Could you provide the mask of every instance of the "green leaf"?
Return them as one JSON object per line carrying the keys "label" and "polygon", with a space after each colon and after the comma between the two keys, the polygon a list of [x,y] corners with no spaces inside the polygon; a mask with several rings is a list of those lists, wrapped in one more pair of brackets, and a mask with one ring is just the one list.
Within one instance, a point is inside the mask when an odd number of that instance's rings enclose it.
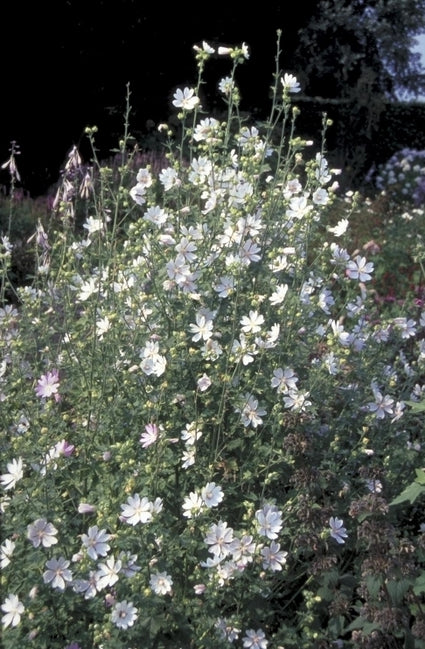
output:
{"label": "green leaf", "polygon": [[371,575],[367,577],[366,582],[368,591],[371,597],[372,598],[376,598],[379,592],[382,583],[382,579],[381,578],[377,578]]}
{"label": "green leaf", "polygon": [[344,634],[348,632],[353,630],[362,629],[365,634],[369,634],[375,630],[380,630],[380,626],[376,623],[372,622],[369,622],[363,618],[359,617],[349,624],[344,630]]}
{"label": "green leaf", "polygon": [[417,478],[416,476],[415,482],[419,483],[421,485],[425,485],[425,469],[417,469],[415,470]]}
{"label": "green leaf", "polygon": [[405,403],[411,407],[412,411],[416,413],[425,411],[425,400],[419,402],[411,401],[406,401]]}
{"label": "green leaf", "polygon": [[408,501],[412,504],[417,498],[425,492],[425,487],[415,481],[403,490],[395,499],[391,501],[390,506],[399,504]]}
{"label": "green leaf", "polygon": [[398,606],[402,603],[404,596],[410,587],[411,585],[411,581],[407,579],[401,580],[391,580],[386,583],[386,587],[395,606]]}
{"label": "green leaf", "polygon": [[422,572],[416,579],[414,583],[413,590],[414,594],[416,595],[420,595],[421,593],[425,593],[425,572]]}

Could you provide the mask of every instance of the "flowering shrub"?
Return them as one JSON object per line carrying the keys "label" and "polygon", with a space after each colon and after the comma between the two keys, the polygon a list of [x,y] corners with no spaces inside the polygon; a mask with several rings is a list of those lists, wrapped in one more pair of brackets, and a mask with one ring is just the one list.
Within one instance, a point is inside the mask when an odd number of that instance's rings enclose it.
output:
{"label": "flowering shrub", "polygon": [[415,203],[416,208],[425,205],[425,151],[406,148],[395,152],[386,163],[379,166],[374,175],[374,181],[376,188],[398,203],[407,201]]}
{"label": "flowering shrub", "polygon": [[[421,420],[425,358],[423,304],[409,304],[396,316],[378,312],[370,290],[376,267],[367,256],[349,249],[351,220],[360,198],[341,197],[322,148],[312,154],[294,133],[298,82],[293,75],[276,72],[270,119],[263,125],[240,121],[236,69],[250,56],[247,47],[219,49],[217,56],[228,56],[232,64],[228,77],[218,83],[229,112],[227,122],[205,114],[199,98],[205,62],[217,53],[205,42],[195,48],[199,77],[197,87],[177,90],[173,102],[182,126],[178,141],[166,126],[169,148],[167,164],[157,173],[148,165],[133,172],[134,153],[123,138],[119,184],[102,165],[82,180],[75,174],[65,174],[48,230],[39,224],[33,240],[36,272],[31,286],[15,287],[17,301],[1,308],[2,496],[1,560],[3,645],[8,649],[19,646],[55,649],[178,648],[213,649],[229,646],[262,649],[357,646],[423,646],[425,622],[423,611],[425,533],[416,499],[423,495]],[[11,242],[3,236],[3,282],[6,286]],[[327,222],[327,214],[339,206],[341,217],[335,225]],[[73,149],[67,172],[82,164]]]}

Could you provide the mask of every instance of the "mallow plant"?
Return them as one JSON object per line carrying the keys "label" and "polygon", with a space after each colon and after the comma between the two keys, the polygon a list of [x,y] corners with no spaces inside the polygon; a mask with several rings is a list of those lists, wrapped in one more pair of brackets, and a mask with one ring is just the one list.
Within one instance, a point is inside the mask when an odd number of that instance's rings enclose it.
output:
{"label": "mallow plant", "polygon": [[[246,45],[214,49],[206,41],[194,47],[198,78],[193,87],[178,88],[172,101],[179,127],[161,126],[165,150],[161,168],[145,163],[130,137],[128,114],[115,168],[94,160],[85,165],[75,147],[70,151],[49,222],[36,224],[33,237],[34,274],[22,287],[8,282],[12,242],[3,232],[1,253],[3,298],[0,333],[2,638],[5,649],[215,649],[229,647],[252,649],[423,646],[425,632],[424,524],[420,505],[425,477],[422,469],[425,311],[423,303],[406,302],[397,314],[382,312],[373,297],[375,262],[362,251],[350,249],[350,232],[362,197],[338,194],[337,171],[330,168],[323,142],[309,143],[296,136],[298,80],[279,70],[279,37],[270,114],[262,124],[241,116],[237,71],[251,56]],[[217,56],[229,59],[229,75],[216,81],[225,107],[222,116],[210,115],[201,100],[204,72]],[[95,128],[87,128],[88,137],[95,144]]]}

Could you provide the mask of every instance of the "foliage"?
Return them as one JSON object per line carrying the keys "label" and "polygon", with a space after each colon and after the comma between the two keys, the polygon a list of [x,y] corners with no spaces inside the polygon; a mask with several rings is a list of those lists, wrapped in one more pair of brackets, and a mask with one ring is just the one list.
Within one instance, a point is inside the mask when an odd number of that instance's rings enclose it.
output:
{"label": "foliage", "polygon": [[364,106],[386,98],[397,99],[403,91],[414,96],[425,89],[425,74],[420,62],[420,54],[412,52],[416,37],[425,30],[425,0],[374,0],[370,1],[320,0],[306,28],[299,31],[300,41],[296,54],[299,69],[303,71],[303,79],[308,94],[329,97],[346,98],[355,97],[359,105]]}
{"label": "foliage", "polygon": [[[394,310],[376,304],[372,280],[380,265],[356,250],[349,251],[352,224],[365,208],[360,195],[338,195],[337,171],[329,168],[324,143],[315,151],[295,134],[297,78],[280,72],[277,53],[272,106],[267,122],[252,124],[241,120],[236,72],[250,54],[246,46],[219,49],[218,55],[232,61],[228,76],[218,82],[228,113],[222,122],[204,113],[199,98],[205,67],[214,50],[204,42],[194,49],[200,78],[194,88],[179,89],[173,96],[181,128],[161,126],[168,152],[158,170],[141,158],[129,132],[130,104],[114,164],[100,164],[96,157],[96,127],[86,128],[93,150],[91,165],[84,165],[75,146],[70,152],[49,222],[39,223],[31,240],[36,271],[31,285],[17,287],[7,280],[13,242],[2,236],[3,287],[1,316],[2,488],[2,570],[3,647],[124,649],[128,647],[215,649],[232,645],[249,649],[423,646],[425,621],[423,611],[425,534],[422,523],[421,495],[399,508],[397,498],[421,468],[422,428],[421,408],[425,359],[425,305],[407,299]],[[16,305],[4,301],[7,289],[15,291]]]}

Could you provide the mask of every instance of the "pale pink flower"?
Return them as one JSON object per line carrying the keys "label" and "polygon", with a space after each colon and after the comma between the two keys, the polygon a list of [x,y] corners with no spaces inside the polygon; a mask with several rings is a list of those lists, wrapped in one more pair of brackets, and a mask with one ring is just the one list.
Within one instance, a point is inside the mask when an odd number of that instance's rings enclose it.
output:
{"label": "pale pink flower", "polygon": [[68,568],[71,562],[62,556],[59,559],[53,558],[47,561],[45,565],[47,569],[43,574],[43,579],[44,583],[49,584],[55,589],[60,590],[65,590],[66,584],[72,581],[72,573]]}
{"label": "pale pink flower", "polygon": [[49,547],[57,543],[58,541],[56,537],[58,530],[50,523],[43,518],[37,520],[27,526],[27,538],[32,542],[33,546],[37,548],[40,544],[44,547]]}
{"label": "pale pink flower", "polygon": [[36,388],[35,389],[36,395],[42,398],[48,398],[52,396],[54,397],[56,401],[60,401],[60,396],[58,392],[60,384],[59,378],[59,374],[57,369],[53,369],[52,371],[49,371],[38,379]]}
{"label": "pale pink flower", "polygon": [[150,582],[150,586],[154,593],[160,595],[165,595],[171,593],[173,581],[171,577],[165,572],[159,572],[151,575]]}
{"label": "pale pink flower", "polygon": [[142,448],[146,448],[155,443],[158,439],[159,431],[157,425],[153,423],[149,423],[144,427],[146,432],[142,434],[139,440],[142,446]]}

